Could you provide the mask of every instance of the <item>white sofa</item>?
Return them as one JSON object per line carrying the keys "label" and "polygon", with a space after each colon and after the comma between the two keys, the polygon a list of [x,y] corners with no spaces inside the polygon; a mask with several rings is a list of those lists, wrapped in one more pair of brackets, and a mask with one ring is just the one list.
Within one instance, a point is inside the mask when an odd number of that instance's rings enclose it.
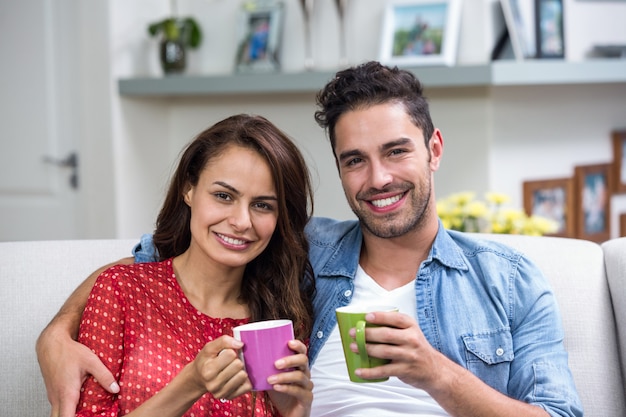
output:
{"label": "white sofa", "polygon": [[[571,366],[587,417],[626,417],[626,411],[624,382],[626,373],[626,238],[616,239],[601,246],[591,242],[573,239],[500,235],[490,235],[486,237],[506,243],[524,252],[540,266],[553,285],[562,314]],[[85,240],[81,241],[13,242],[0,242],[0,280],[3,289],[0,293],[0,371],[3,381],[0,391],[0,416],[48,416],[50,410],[34,349],[36,338],[70,293],[85,277],[99,266],[129,255],[137,240]],[[621,369],[619,344],[621,343]]]}

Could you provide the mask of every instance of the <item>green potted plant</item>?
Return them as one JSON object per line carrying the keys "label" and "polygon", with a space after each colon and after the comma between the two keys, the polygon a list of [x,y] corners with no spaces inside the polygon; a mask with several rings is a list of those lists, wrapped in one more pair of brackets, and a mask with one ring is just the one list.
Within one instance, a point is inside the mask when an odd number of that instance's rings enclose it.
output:
{"label": "green potted plant", "polygon": [[148,33],[152,36],[161,35],[160,48],[160,61],[165,74],[173,74],[183,72],[186,66],[186,49],[190,48],[194,49],[200,46],[202,39],[202,33],[199,25],[195,19],[191,17],[180,18],[172,16],[157,22],[149,24],[148,29]]}

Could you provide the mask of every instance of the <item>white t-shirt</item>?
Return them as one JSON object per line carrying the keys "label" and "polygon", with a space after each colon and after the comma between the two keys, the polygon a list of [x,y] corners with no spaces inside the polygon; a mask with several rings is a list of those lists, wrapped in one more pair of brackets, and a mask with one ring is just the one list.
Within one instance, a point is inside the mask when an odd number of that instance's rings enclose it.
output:
{"label": "white t-shirt", "polygon": [[[353,383],[349,379],[337,325],[321,349],[311,370],[311,376],[314,383],[311,417],[329,416],[354,417],[374,416],[379,417],[414,416],[432,417],[448,415],[426,392],[406,384],[393,376],[386,382],[368,383]],[[397,306],[400,312],[416,318],[416,299],[414,281],[402,287],[389,291],[381,287],[359,266],[355,279],[354,294],[350,304],[389,305]]]}

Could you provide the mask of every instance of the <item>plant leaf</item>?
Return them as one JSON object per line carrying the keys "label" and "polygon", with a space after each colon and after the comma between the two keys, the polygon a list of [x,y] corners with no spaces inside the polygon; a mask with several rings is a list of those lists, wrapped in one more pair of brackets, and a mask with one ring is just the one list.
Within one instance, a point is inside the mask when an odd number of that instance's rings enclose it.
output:
{"label": "plant leaf", "polygon": [[187,42],[190,48],[197,48],[201,44],[202,40],[202,33],[198,23],[197,23],[195,19],[191,18],[185,18],[185,27],[189,32]]}
{"label": "plant leaf", "polygon": [[165,23],[165,20],[148,25],[148,31],[151,36],[155,36],[162,31]]}

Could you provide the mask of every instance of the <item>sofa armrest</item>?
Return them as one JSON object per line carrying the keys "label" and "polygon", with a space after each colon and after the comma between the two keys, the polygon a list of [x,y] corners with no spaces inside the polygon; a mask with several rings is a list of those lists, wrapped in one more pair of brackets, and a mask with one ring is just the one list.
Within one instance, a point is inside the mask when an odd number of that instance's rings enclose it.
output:
{"label": "sofa armrest", "polygon": [[[605,255],[605,264],[607,276],[617,327],[618,342],[620,351],[621,364],[621,368],[624,380],[626,381],[626,237],[609,240],[601,245]],[[626,398],[626,385],[624,388],[624,395]]]}
{"label": "sofa armrest", "polygon": [[131,250],[138,240],[70,240],[64,241],[44,241],[0,242],[0,328],[0,374],[4,380],[0,394],[1,416],[47,416],[51,412],[35,352],[35,340],[73,290],[93,271],[106,264],[131,255]]}

